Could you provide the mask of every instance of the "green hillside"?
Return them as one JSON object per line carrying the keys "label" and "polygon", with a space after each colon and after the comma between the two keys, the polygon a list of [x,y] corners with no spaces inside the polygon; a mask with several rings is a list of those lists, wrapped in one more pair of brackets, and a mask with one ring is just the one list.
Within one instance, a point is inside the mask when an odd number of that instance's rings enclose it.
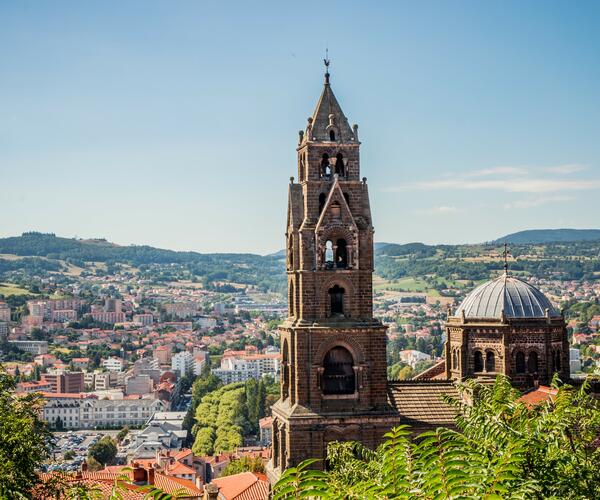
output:
{"label": "green hillside", "polygon": [[540,230],[526,230],[510,234],[496,240],[492,243],[529,244],[557,243],[564,242],[593,241],[600,241],[600,229],[542,229]]}

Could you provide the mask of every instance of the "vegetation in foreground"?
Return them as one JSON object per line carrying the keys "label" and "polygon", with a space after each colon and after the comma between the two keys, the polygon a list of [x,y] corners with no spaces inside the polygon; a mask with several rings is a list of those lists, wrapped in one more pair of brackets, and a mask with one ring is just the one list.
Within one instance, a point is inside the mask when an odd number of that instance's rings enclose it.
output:
{"label": "vegetation in foreground", "polygon": [[443,428],[421,434],[417,439],[411,439],[410,430],[405,426],[394,428],[386,435],[387,441],[376,451],[371,451],[354,442],[332,443],[328,450],[328,473],[310,469],[316,460],[305,461],[297,467],[286,470],[274,489],[274,499],[308,498],[347,499],[415,499],[454,498],[483,499],[522,498],[587,499],[600,498],[600,411],[598,403],[586,393],[587,387],[576,390],[567,385],[561,386],[555,399],[531,408],[519,400],[519,393],[513,389],[507,379],[500,377],[492,387],[469,382],[461,389],[474,401],[472,406],[448,399],[458,410],[457,431]]}

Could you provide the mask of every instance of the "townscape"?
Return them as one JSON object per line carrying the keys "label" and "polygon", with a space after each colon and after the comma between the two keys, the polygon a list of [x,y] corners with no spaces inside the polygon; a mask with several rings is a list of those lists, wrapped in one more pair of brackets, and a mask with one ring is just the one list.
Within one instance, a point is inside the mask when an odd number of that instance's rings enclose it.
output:
{"label": "townscape", "polygon": [[[0,2],[0,108],[0,171],[3,198],[0,234],[0,499],[110,500],[487,499],[600,499],[600,230],[593,204],[600,194],[597,91],[598,5],[485,4],[396,2],[257,6],[245,3],[110,2],[69,5],[58,0],[50,5]],[[316,72],[314,52],[323,50],[322,68]],[[321,14],[301,23],[301,15],[318,8]]]}

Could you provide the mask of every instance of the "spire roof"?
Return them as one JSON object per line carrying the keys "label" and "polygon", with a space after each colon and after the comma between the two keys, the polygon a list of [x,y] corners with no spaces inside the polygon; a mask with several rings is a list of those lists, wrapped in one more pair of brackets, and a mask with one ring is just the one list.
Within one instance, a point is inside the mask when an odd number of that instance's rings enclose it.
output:
{"label": "spire roof", "polygon": [[331,88],[328,61],[327,59],[324,87],[314,112],[311,118],[309,118],[311,135],[307,139],[311,141],[334,142],[355,142],[356,138]]}

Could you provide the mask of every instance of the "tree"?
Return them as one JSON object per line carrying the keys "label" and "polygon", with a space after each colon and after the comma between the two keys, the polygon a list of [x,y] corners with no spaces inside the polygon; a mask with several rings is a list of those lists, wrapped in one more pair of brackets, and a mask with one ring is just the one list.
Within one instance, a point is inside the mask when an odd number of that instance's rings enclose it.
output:
{"label": "tree", "polygon": [[117,435],[116,438],[119,443],[122,442],[129,432],[129,428],[130,427],[126,426],[122,428]]}
{"label": "tree", "polygon": [[30,490],[39,480],[35,472],[37,466],[49,456],[48,443],[51,437],[46,425],[40,418],[44,404],[43,399],[36,394],[14,395],[15,380],[0,369],[0,498],[27,497]]}
{"label": "tree", "polygon": [[444,399],[458,410],[456,421],[459,431],[441,428],[423,433],[414,441],[407,426],[399,426],[388,433],[384,444],[375,452],[353,442],[331,443],[327,449],[328,472],[309,471],[314,460],[305,461],[297,467],[287,469],[274,489],[273,499],[310,497],[319,498],[370,498],[375,499],[416,498],[600,498],[600,477],[597,472],[600,462],[600,405],[587,394],[587,384],[578,390],[566,385],[559,388],[555,398],[531,408],[518,399],[520,395],[505,377],[499,377],[491,387],[469,380],[461,389],[473,404],[464,404],[462,400]]}
{"label": "tree", "polygon": [[105,436],[89,448],[88,456],[105,466],[111,464],[116,456],[117,452],[117,447],[114,440],[110,436]]}
{"label": "tree", "polygon": [[221,477],[227,476],[249,471],[252,472],[265,473],[264,463],[260,457],[247,457],[245,456],[238,459],[232,460],[225,468],[221,474]]}

